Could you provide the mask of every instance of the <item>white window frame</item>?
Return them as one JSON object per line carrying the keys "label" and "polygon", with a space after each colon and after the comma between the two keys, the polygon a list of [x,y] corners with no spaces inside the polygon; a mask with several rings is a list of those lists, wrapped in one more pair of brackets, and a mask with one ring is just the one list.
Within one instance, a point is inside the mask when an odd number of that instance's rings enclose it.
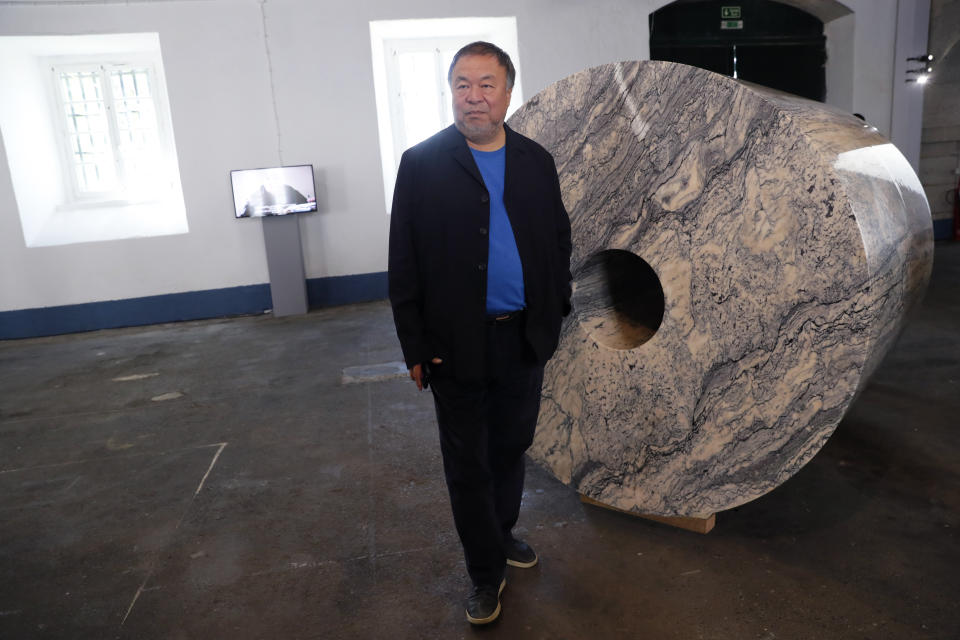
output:
{"label": "white window frame", "polygon": [[[399,75],[398,63],[391,52],[396,50],[409,51],[426,51],[457,50],[468,43],[480,40],[494,43],[509,54],[516,70],[516,75],[507,118],[523,103],[516,17],[475,17],[470,18],[443,18],[439,19],[371,21],[370,26],[373,73],[376,101],[386,213],[390,214],[394,185],[401,156],[408,146],[403,128],[404,118],[398,83]],[[437,74],[442,78],[438,107],[445,110],[443,103],[452,104],[446,80],[448,69],[440,69],[438,54]],[[445,111],[451,117],[442,119],[452,123],[452,109]]]}
{"label": "white window frame", "polygon": [[[82,209],[86,207],[118,206],[159,202],[170,176],[157,175],[157,188],[154,194],[132,194],[126,187],[123,163],[119,149],[119,134],[115,111],[116,100],[113,96],[109,73],[114,70],[128,68],[145,69],[148,75],[156,120],[157,133],[161,157],[157,159],[157,166],[166,173],[173,152],[172,133],[167,125],[170,121],[167,96],[158,71],[159,62],[155,56],[143,52],[113,53],[108,56],[61,56],[45,58],[43,63],[49,66],[50,96],[58,146],[60,150],[63,183],[69,186],[67,200],[61,208],[70,209]],[[78,183],[64,110],[66,102],[59,76],[60,71],[85,71],[96,70],[100,73],[111,146],[119,186],[115,191],[82,192]]]}

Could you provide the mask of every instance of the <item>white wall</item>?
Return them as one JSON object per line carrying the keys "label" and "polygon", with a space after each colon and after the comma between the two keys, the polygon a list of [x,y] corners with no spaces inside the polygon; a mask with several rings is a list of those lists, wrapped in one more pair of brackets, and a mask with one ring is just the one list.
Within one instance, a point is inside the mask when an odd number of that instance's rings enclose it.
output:
{"label": "white wall", "polygon": [[[906,58],[923,54],[926,50],[931,0],[845,0],[835,3],[835,9],[848,8],[852,13],[825,21],[828,60],[826,68],[827,103],[848,111],[861,114],[896,145],[917,172],[919,163],[924,87],[915,83],[907,84],[905,69],[919,65],[906,63]],[[811,10],[820,0],[791,0],[790,4],[802,7],[807,4]]]}
{"label": "white wall", "polygon": [[[234,220],[228,170],[277,164],[313,164],[317,170],[319,212],[300,218],[307,278],[385,271],[389,217],[384,212],[368,24],[369,20],[474,16],[516,16],[525,94],[531,97],[553,82],[579,70],[607,62],[648,57],[648,14],[668,2],[657,0],[605,0],[594,4],[572,0],[491,0],[471,8],[444,0],[317,2],[309,0],[196,0],[124,3],[62,2],[0,5],[0,35],[159,32],[190,232],[184,235],[25,249],[5,159],[0,155],[0,311],[117,299],[268,282],[260,220]],[[846,102],[889,132],[896,0],[852,0],[846,3],[855,11],[852,87]]]}
{"label": "white wall", "polygon": [[[101,59],[117,54],[140,56],[154,68],[153,98],[160,127],[172,136],[158,36],[154,33],[78,36],[0,36],[0,86],[17,88],[0,94],[0,124],[26,246],[35,247],[95,241],[186,233],[188,228],[175,159],[166,157],[163,169],[170,173],[154,174],[154,184],[163,201],[96,207],[74,203],[63,163],[64,159],[56,139],[61,132],[50,124],[61,116],[59,104],[52,94],[54,82],[50,66],[68,58],[93,55]],[[172,138],[164,152],[175,154]]]}
{"label": "white wall", "polygon": [[826,91],[825,102],[852,113],[856,112],[853,107],[854,82],[854,51],[856,18],[852,13],[824,23],[824,31],[826,38],[827,62],[825,69]]}
{"label": "white wall", "polygon": [[[160,35],[190,234],[98,242],[51,247],[26,248],[19,227],[16,203],[6,170],[0,179],[0,310],[44,307],[250,284],[266,282],[266,264],[260,221],[234,220],[228,169],[276,162],[276,135],[263,47],[262,21],[258,2],[221,0],[206,2],[108,4],[102,5],[0,6],[0,35],[25,35],[156,32]],[[244,94],[235,89],[242,86],[250,89]]]}
{"label": "white wall", "polygon": [[919,172],[919,162],[922,131],[923,101],[926,85],[906,82],[907,78],[915,79],[916,74],[907,74],[908,69],[922,68],[922,63],[907,62],[907,58],[925,55],[928,50],[927,44],[930,19],[930,0],[899,0],[897,24],[890,139],[900,150],[909,162],[915,172]]}
{"label": "white wall", "polygon": [[894,59],[896,35],[897,0],[849,0],[845,2],[854,12],[853,104],[852,111],[860,113],[886,137],[890,136],[891,126]]}
{"label": "white wall", "polygon": [[[368,21],[374,20],[477,16],[477,6],[434,0],[359,3],[289,2],[266,4],[269,40],[280,124],[282,154],[284,163],[311,162],[318,168],[321,213],[301,219],[307,277],[316,277],[385,271],[389,220],[384,209]],[[557,80],[586,67],[620,59],[645,58],[649,55],[647,17],[650,3],[621,0],[607,2],[604,9],[578,2],[490,0],[482,5],[483,16],[516,16],[524,90],[530,97]]]}
{"label": "white wall", "polygon": [[0,57],[3,61],[0,71],[0,87],[16,87],[17,91],[6,91],[4,99],[0,101],[0,121],[15,122],[16,126],[6,128],[3,133],[3,147],[13,155],[29,159],[20,165],[9,167],[10,175],[14,182],[22,185],[21,202],[39,214],[20,221],[16,215],[13,220],[0,219],[0,230],[16,233],[18,222],[24,225],[21,237],[33,237],[53,212],[55,207],[64,198],[59,153],[50,123],[52,118],[49,102],[44,99],[48,93],[42,82],[42,73],[36,58],[22,51],[14,51],[11,46],[5,50],[0,44]]}
{"label": "white wall", "polygon": [[953,217],[953,192],[960,174],[960,111],[957,107],[960,103],[960,28],[960,0],[933,0],[931,7],[931,22],[929,38],[929,52],[935,56],[933,78],[925,89],[920,174],[931,208],[934,220],[939,222],[942,236],[952,237],[950,221]]}
{"label": "white wall", "polygon": [[[444,1],[340,3],[299,0],[196,0],[183,2],[81,3],[61,2],[35,5],[0,5],[0,36],[159,31],[190,231],[185,235],[27,249],[23,243],[6,165],[0,166],[0,311],[116,299],[268,282],[260,221],[232,218],[229,169],[310,162],[317,169],[319,213],[300,218],[307,274],[310,278],[385,271],[388,219],[383,204],[369,40],[368,20],[477,15]],[[482,5],[484,15],[517,15],[524,80],[530,95],[580,68],[619,59],[647,57],[647,3],[619,0],[597,7],[573,1],[534,0],[520,4],[506,0],[495,0]]]}

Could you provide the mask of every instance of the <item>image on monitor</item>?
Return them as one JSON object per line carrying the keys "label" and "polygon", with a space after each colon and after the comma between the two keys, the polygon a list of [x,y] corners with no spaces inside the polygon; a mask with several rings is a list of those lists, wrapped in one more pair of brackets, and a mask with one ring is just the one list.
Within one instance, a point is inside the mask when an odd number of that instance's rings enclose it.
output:
{"label": "image on monitor", "polygon": [[317,211],[314,176],[312,164],[270,168],[235,170],[231,171],[231,178],[234,201],[235,217],[240,218],[274,216]]}

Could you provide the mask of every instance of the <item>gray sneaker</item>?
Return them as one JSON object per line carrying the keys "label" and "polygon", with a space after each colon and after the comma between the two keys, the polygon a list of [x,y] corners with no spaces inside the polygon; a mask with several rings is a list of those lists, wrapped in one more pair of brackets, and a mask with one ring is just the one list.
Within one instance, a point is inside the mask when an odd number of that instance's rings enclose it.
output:
{"label": "gray sneaker", "polygon": [[505,545],[506,561],[508,565],[521,568],[529,568],[535,566],[538,561],[538,557],[535,551],[525,542],[511,536],[506,541]]}
{"label": "gray sneaker", "polygon": [[501,610],[499,597],[506,585],[506,580],[504,576],[498,588],[494,585],[475,586],[472,592],[466,600],[466,617],[471,624],[478,625],[488,624],[494,621],[499,617]]}

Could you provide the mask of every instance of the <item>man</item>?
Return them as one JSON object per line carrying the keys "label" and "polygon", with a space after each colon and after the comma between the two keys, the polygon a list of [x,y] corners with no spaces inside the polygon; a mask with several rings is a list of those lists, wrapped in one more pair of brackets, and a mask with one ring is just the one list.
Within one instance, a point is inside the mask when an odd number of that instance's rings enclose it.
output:
{"label": "man", "polygon": [[473,588],[466,601],[467,617],[472,624],[489,624],[500,615],[500,595],[505,585],[505,564],[530,568],[538,562],[535,551],[510,533],[519,515],[524,473],[523,454],[532,442],[539,409],[543,366],[556,349],[562,317],[570,311],[570,223],[562,202],[554,160],[545,149],[503,125],[516,73],[508,55],[495,45],[479,41],[463,47],[453,59],[448,77],[452,92],[455,124],[403,153],[397,176],[390,229],[389,290],[398,335],[410,375],[419,390],[431,386],[435,402],[445,475],[455,521]]}

